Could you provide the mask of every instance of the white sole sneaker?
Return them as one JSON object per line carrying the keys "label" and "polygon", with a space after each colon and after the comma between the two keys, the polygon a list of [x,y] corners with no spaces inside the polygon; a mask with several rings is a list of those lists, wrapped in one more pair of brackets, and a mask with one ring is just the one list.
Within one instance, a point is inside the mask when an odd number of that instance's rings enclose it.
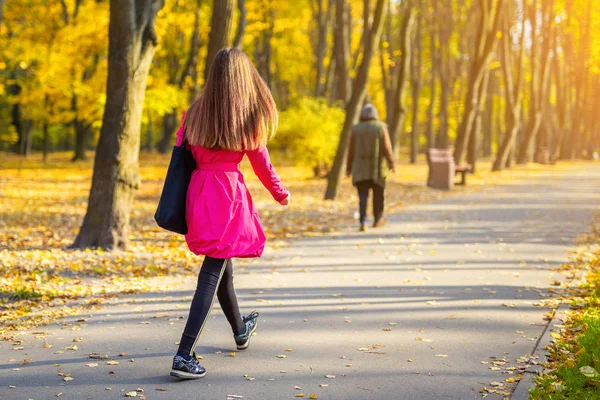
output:
{"label": "white sole sneaker", "polygon": [[200,374],[195,374],[178,370],[172,369],[170,373],[170,376],[176,377],[182,379],[198,379],[202,378],[206,375],[206,371]]}

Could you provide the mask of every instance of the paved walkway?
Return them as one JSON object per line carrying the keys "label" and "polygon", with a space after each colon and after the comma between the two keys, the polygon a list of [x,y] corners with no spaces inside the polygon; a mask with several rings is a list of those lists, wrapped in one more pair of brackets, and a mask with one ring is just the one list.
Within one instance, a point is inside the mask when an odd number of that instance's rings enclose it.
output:
{"label": "paved walkway", "polygon": [[[230,355],[235,348],[227,322],[217,306],[197,348],[209,375],[200,381],[175,382],[167,374],[182,330],[195,281],[173,284],[172,291],[121,297],[91,315],[68,318],[24,334],[22,345],[0,342],[0,399],[52,399],[60,392],[63,399],[117,399],[140,387],[147,399],[226,399],[229,394],[260,400],[292,399],[300,393],[320,399],[480,399],[479,390],[494,381],[502,382],[511,375],[490,369],[491,356],[510,360],[531,353],[546,324],[543,318],[548,309],[533,305],[547,296],[546,288],[556,279],[563,279],[550,271],[568,259],[567,251],[600,204],[600,166],[574,170],[558,178],[554,175],[527,185],[507,185],[408,209],[391,217],[391,223],[383,229],[302,240],[236,270],[236,284],[243,311],[257,310],[261,313],[259,331],[247,352]],[[104,360],[87,358],[90,352],[109,356]],[[73,380],[65,381],[61,373],[70,374]]]}

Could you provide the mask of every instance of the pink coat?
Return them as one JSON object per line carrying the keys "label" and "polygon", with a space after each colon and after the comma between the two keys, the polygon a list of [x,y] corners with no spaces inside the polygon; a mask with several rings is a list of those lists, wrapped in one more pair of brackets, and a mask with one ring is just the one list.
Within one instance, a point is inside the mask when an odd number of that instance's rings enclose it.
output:
{"label": "pink coat", "polygon": [[[243,175],[238,167],[244,156],[247,155],[255,173],[277,202],[281,202],[289,196],[271,162],[267,148],[263,146],[255,150],[243,152],[207,149],[199,146],[189,146],[198,166],[192,175],[187,194],[186,209],[186,219],[189,233],[185,236],[189,249],[194,253],[221,259],[260,257],[264,249],[266,238],[256,209],[251,196],[245,184]],[[177,144],[181,145],[183,137],[183,123],[177,133],[178,137]]]}

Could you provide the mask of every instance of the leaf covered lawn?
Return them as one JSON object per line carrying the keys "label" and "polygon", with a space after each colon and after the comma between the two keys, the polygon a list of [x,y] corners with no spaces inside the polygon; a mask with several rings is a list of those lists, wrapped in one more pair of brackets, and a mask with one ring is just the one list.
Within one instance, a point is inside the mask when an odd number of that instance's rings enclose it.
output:
{"label": "leaf covered lawn", "polygon": [[[157,227],[153,219],[168,161],[168,156],[143,155],[141,165],[142,186],[136,196],[131,215],[130,245],[127,251],[106,252],[101,249],[71,250],[67,248],[75,238],[85,213],[92,172],[91,162],[69,163],[66,154],[46,165],[34,160],[24,162],[6,155],[0,155],[4,160],[0,169],[0,333],[5,335],[12,331],[45,323],[57,317],[78,312],[81,308],[101,303],[106,297],[121,293],[130,293],[158,288],[156,277],[197,273],[201,260],[188,251],[182,236],[172,234]],[[309,178],[304,170],[291,167],[278,168],[292,195],[292,205],[285,209],[274,202],[249,169],[245,163],[243,167],[248,185],[256,203],[272,249],[298,237],[321,235],[353,227],[357,199],[349,180],[345,179],[336,202],[322,201],[325,185],[325,180]],[[390,182],[388,201],[390,209],[396,209],[406,203],[428,201],[443,194],[426,188],[416,180],[408,183]],[[425,170],[422,166],[417,168],[419,181]]]}

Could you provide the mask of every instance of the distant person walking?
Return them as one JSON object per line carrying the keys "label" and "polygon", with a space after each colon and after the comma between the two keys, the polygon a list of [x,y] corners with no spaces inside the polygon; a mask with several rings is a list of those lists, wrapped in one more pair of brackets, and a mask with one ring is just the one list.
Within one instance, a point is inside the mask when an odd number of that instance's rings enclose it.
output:
{"label": "distant person walking", "polygon": [[195,355],[195,349],[216,297],[231,327],[238,350],[245,350],[257,326],[257,311],[241,317],[233,284],[233,272],[232,257],[247,258],[262,256],[266,238],[258,215],[238,164],[247,156],[256,175],[278,203],[287,205],[290,197],[271,163],[266,144],[268,137],[276,130],[278,118],[276,106],[269,89],[245,53],[237,49],[223,49],[216,55],[201,95],[189,108],[177,133],[179,146],[185,140],[197,164],[187,190],[186,217],[188,232],[185,238],[191,252],[205,256],[198,278],[197,286],[177,353],[174,358],[170,375],[185,379],[202,378],[206,373]]}
{"label": "distant person walking", "polygon": [[388,172],[393,171],[395,167],[390,139],[386,124],[380,121],[377,109],[371,104],[366,104],[361,111],[359,123],[353,126],[350,140],[347,163],[347,176],[352,176],[353,185],[357,188],[359,197],[360,231],[366,231],[366,213],[369,191],[373,190],[373,208],[374,222],[373,227],[383,226],[386,222],[383,215],[384,211],[384,193]]}

